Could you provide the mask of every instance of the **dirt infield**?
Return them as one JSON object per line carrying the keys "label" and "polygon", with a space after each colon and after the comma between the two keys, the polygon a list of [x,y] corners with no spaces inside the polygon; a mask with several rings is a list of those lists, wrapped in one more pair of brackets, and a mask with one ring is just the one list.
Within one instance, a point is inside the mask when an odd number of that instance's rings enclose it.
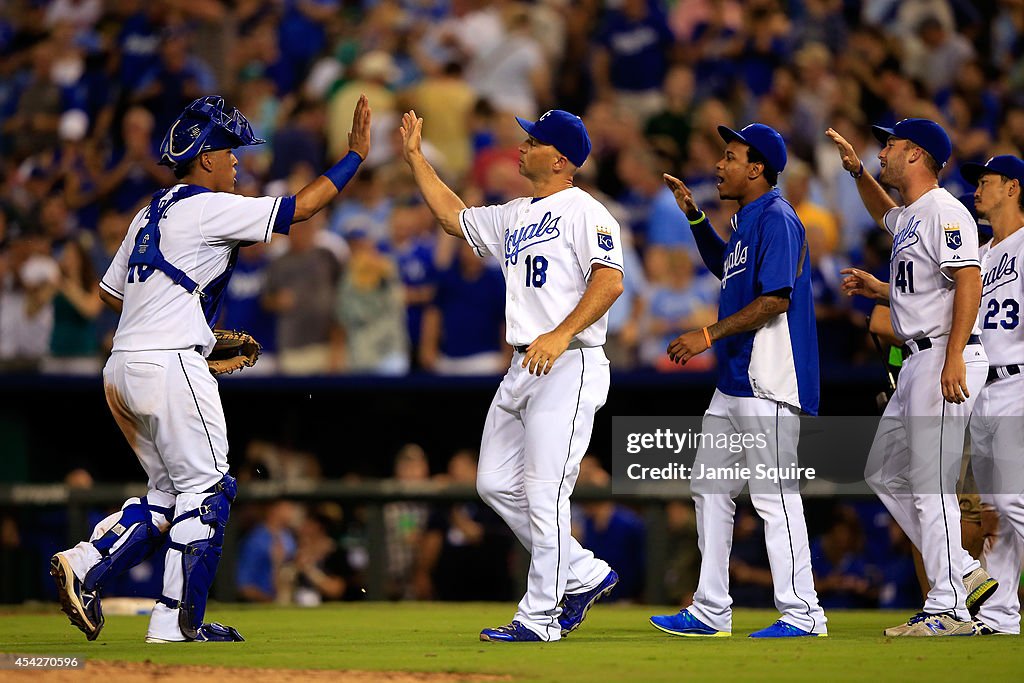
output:
{"label": "dirt infield", "polygon": [[441,673],[420,673],[393,671],[358,671],[236,668],[156,664],[149,662],[114,662],[92,661],[79,670],[4,671],[3,680],[12,682],[29,681],[36,683],[64,683],[69,681],[85,683],[154,683],[192,683],[205,680],[244,680],[248,683],[295,683],[309,681],[331,681],[343,683],[456,683],[468,681],[493,681],[510,680],[511,677],[477,674]]}

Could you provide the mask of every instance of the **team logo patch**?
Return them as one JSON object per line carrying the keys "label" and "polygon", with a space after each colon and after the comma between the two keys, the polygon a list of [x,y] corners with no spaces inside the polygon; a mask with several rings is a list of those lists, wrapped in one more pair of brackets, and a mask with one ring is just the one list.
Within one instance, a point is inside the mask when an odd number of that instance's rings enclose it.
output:
{"label": "team logo patch", "polygon": [[943,225],[946,245],[951,249],[956,250],[962,245],[962,238],[959,224],[948,223]]}
{"label": "team logo patch", "polygon": [[614,249],[614,244],[612,235],[610,229],[601,226],[597,226],[598,244],[603,250],[610,251]]}

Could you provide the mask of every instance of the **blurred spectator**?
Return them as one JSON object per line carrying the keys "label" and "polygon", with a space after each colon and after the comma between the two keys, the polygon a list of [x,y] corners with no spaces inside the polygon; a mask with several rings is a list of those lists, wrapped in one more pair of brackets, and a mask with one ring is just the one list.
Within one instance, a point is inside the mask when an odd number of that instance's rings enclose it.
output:
{"label": "blurred spectator", "polygon": [[479,97],[464,77],[462,67],[456,62],[449,62],[436,76],[428,76],[411,91],[411,98],[418,115],[432,123],[423,133],[425,140],[437,148],[444,159],[444,166],[455,180],[464,177],[471,167],[473,150],[469,123]]}
{"label": "blurred spectator", "polygon": [[12,241],[8,258],[8,270],[0,292],[0,364],[9,369],[37,369],[40,362],[49,352],[49,341],[53,330],[54,316],[52,299],[60,283],[60,266],[48,253],[46,242],[37,238],[21,238]]}
{"label": "blurred spectator", "polygon": [[[419,547],[414,578],[415,596],[420,599],[457,600],[506,600],[513,591],[510,570],[510,553],[513,540],[507,527],[491,509],[479,501],[437,507],[432,510]],[[436,479],[447,484],[475,487],[478,456],[473,451],[463,450],[455,453],[449,461],[446,475]]]}
{"label": "blurred spectator", "polygon": [[488,99],[497,109],[513,112],[520,116],[532,120],[541,112],[540,106],[550,101],[550,73],[540,46],[533,37],[528,6],[518,3],[509,3],[502,8],[502,17],[504,28],[502,39],[490,45],[480,45],[473,57],[466,74],[467,81],[481,97]]}
{"label": "blurred spectator", "polygon": [[323,131],[325,126],[325,112],[322,104],[301,100],[291,114],[287,123],[274,133],[272,144],[272,161],[267,175],[270,181],[285,178],[293,172],[296,166],[302,164],[314,169],[325,168]]}
{"label": "blurred spectator", "polygon": [[839,505],[834,510],[832,524],[824,534],[813,541],[810,547],[815,588],[823,607],[834,609],[865,608],[874,607],[877,600],[877,592],[872,585],[863,553],[863,531],[856,513],[852,508]]}
{"label": "blurred spectator", "polygon": [[285,483],[308,483],[320,481],[323,477],[320,462],[313,454],[296,450],[261,439],[253,439],[247,444],[242,470],[243,474],[238,475],[241,480],[267,480]]}
{"label": "blurred spectator", "polygon": [[312,218],[310,222],[320,222],[320,226],[310,225],[290,233],[287,239],[287,251],[275,259],[268,267],[263,302],[264,307],[276,315],[276,339],[279,366],[282,373],[292,375],[303,375],[323,373],[331,369],[331,344],[336,342],[337,335],[334,323],[334,299],[340,272],[340,266],[335,255],[327,249],[316,244],[318,230],[322,229],[323,213]]}
{"label": "blurred spectator", "polygon": [[217,91],[208,68],[190,54],[190,35],[182,26],[169,26],[162,31],[157,63],[141,79],[131,96],[132,102],[146,107],[154,116],[154,130],[158,136],[152,141],[158,145],[164,133],[188,104],[202,95]]}
{"label": "blurred spectator", "polygon": [[[360,95],[365,93],[373,109],[372,135],[374,140],[383,141],[397,129],[396,99],[389,86],[399,75],[392,56],[380,49],[362,55],[354,66],[355,77],[335,92],[328,102],[327,135],[329,158],[340,159],[348,152],[348,136],[351,126],[351,114]],[[371,168],[386,160],[386,145],[374,144],[364,165]]]}
{"label": "blurred spectator", "polygon": [[620,106],[636,113],[641,124],[663,106],[661,87],[669,62],[670,52],[674,44],[674,39],[659,3],[648,0],[624,0],[618,7],[608,10],[594,42],[592,65],[594,84],[599,98],[617,100]]}
{"label": "blurred spectator", "polygon": [[434,228],[433,218],[426,206],[420,205],[395,208],[391,220],[391,245],[401,281],[406,315],[406,326],[413,364],[418,367],[418,350],[420,345],[424,313],[433,300],[436,290],[436,274],[434,264],[434,242],[425,234]]}
{"label": "blurred spectator", "polygon": [[[634,246],[632,234],[627,223],[620,221],[620,235],[624,269],[623,280],[623,291],[609,310],[606,342],[604,349],[614,371],[630,371],[638,365],[638,349],[641,342],[642,324],[646,311],[646,297],[648,286],[644,273],[643,264]],[[603,201],[603,205],[610,206]]]}
{"label": "blurred spectator", "polygon": [[665,578],[665,586],[668,598],[674,604],[686,606],[692,603],[692,597],[698,582],[700,567],[700,554],[698,544],[695,511],[691,501],[669,501],[665,507],[667,534],[666,545],[670,550]]}
{"label": "blurred spectator", "polygon": [[300,606],[312,607],[328,601],[342,600],[350,591],[349,581],[352,575],[345,553],[336,540],[338,529],[342,521],[342,508],[335,503],[322,503],[307,512],[297,530],[297,543],[293,566],[294,577],[291,589],[291,601]]}
{"label": "blurred spectator", "polygon": [[228,282],[221,308],[221,317],[217,327],[227,329],[246,331],[261,343],[263,347],[259,361],[255,367],[247,369],[247,374],[254,372],[266,373],[277,371],[276,357],[277,345],[274,316],[263,306],[263,295],[271,262],[270,247],[263,243],[257,243],[240,249],[233,273]]}
{"label": "blurred spectator", "polygon": [[267,603],[287,599],[288,594],[282,590],[287,588],[287,572],[281,571],[295,559],[297,545],[293,529],[297,509],[291,501],[280,499],[269,504],[266,508],[263,520],[240,540],[237,561],[237,586],[239,599],[250,602]]}
{"label": "blurred spectator", "polygon": [[15,158],[23,158],[44,149],[54,147],[58,141],[57,132],[61,110],[61,95],[59,87],[52,78],[52,70],[58,46],[48,41],[41,41],[31,51],[31,70],[26,83],[21,87],[15,111],[3,124],[3,133],[12,139]]}
{"label": "blurred spectator", "polygon": [[[154,192],[161,187],[169,187],[175,183],[172,175],[165,167],[159,166],[156,152],[159,141],[154,138],[157,130],[166,130],[157,128],[154,117],[149,109],[135,106],[125,113],[121,126],[122,146],[112,150],[101,179],[98,183],[98,192],[101,196],[110,195],[115,209],[123,213],[134,213],[142,203],[147,203]],[[178,115],[185,104],[174,115]]]}
{"label": "blurred spectator", "polygon": [[351,232],[358,231],[375,241],[386,241],[388,237],[387,230],[395,202],[387,193],[381,174],[373,169],[363,168],[354,178],[345,194],[337,204],[331,215],[330,228],[333,233],[346,237]]}
{"label": "blurred spectator", "polygon": [[96,320],[103,306],[99,296],[99,276],[93,270],[91,260],[81,241],[73,239],[67,242],[60,258],[60,273],[59,284],[53,300],[53,328],[50,343],[50,357],[43,367],[49,372],[84,374],[96,374],[100,372],[99,345],[96,326]]}
{"label": "blurred spectator", "polygon": [[[583,546],[606,561],[618,573],[620,580],[618,587],[606,600],[618,600],[633,601],[641,599],[646,575],[646,529],[642,518],[632,509],[610,500],[585,503],[576,507],[580,513],[574,516],[573,534]],[[611,476],[593,456],[585,456],[581,462],[577,484],[602,488],[611,486]]]}
{"label": "blurred spectator", "polygon": [[[664,371],[681,369],[668,358],[666,350],[671,341],[684,332],[715,323],[717,307],[717,282],[709,275],[698,276],[692,256],[688,250],[679,247],[669,248],[652,248],[647,251],[646,263],[649,282],[646,311],[641,334],[640,358],[645,364]],[[707,370],[714,361],[709,355],[706,361],[700,355],[681,367],[687,370]]]}
{"label": "blurred spectator", "polygon": [[695,85],[694,74],[690,67],[682,65],[673,65],[667,72],[663,87],[663,106],[648,119],[644,128],[644,133],[653,148],[663,153],[670,158],[681,159],[686,154],[693,125],[693,117]]}
{"label": "blurred spectator", "polygon": [[881,583],[879,591],[878,607],[884,609],[906,609],[919,607],[921,599],[921,591],[915,570],[913,554],[913,546],[894,520],[890,520],[889,527],[890,546],[881,566]]}
{"label": "blurred spectator", "polygon": [[[437,291],[434,303],[424,314],[420,353],[420,361],[423,369],[445,375],[474,375],[499,373],[508,365],[509,355],[505,340],[505,292],[503,275],[476,255],[471,246],[466,241],[444,241],[438,248],[438,270]],[[457,249],[451,261],[446,265],[448,249]]]}
{"label": "blurred spectator", "polygon": [[769,566],[763,531],[763,523],[748,505],[738,505],[734,525],[732,553],[729,566],[730,588],[734,606],[755,607],[773,607],[771,570]]}
{"label": "blurred spectator", "polygon": [[960,69],[974,54],[973,48],[967,38],[953,32],[951,27],[944,26],[939,16],[931,15],[923,18],[917,26],[916,34],[917,40],[908,41],[904,67],[906,74],[923,82],[932,96],[950,86]]}
{"label": "blurred spectator", "polygon": [[[102,277],[122,243],[129,227],[130,218],[115,211],[107,209],[100,216],[97,236],[91,241],[89,252],[91,267],[98,279]],[[105,356],[111,349],[114,332],[120,315],[108,306],[101,306],[99,315],[95,320],[97,339],[101,353]]]}
{"label": "blurred spectator", "polygon": [[404,375],[409,370],[409,343],[406,326],[406,316],[402,285],[394,263],[380,251],[374,241],[360,231],[349,232],[350,259],[339,283],[336,301],[336,317],[343,340],[343,357],[336,365],[348,372],[388,375]]}
{"label": "blurred spectator", "polygon": [[[400,501],[385,504],[383,510],[385,529],[385,541],[387,553],[387,594],[389,599],[395,600],[415,597],[413,579],[417,550],[421,543],[429,513],[429,507],[424,503]],[[419,445],[410,443],[402,447],[395,457],[393,480],[399,490],[428,482],[430,473],[426,454]]]}

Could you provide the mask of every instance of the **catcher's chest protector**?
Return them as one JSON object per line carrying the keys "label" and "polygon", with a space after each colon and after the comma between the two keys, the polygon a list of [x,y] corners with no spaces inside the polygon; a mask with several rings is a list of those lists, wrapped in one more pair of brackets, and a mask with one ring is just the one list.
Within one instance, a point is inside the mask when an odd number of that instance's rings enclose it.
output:
{"label": "catcher's chest protector", "polygon": [[[178,201],[210,190],[199,186],[185,185],[175,190],[160,190],[154,194],[149,208],[147,225],[138,232],[134,247],[129,257],[128,282],[135,282],[136,277],[141,282],[145,282],[157,270],[164,272],[174,283],[183,287],[191,294],[195,294],[200,286],[183,271],[167,261],[161,252],[159,246],[160,239],[159,222],[169,207]],[[199,291],[200,298],[206,298],[206,293]]]}

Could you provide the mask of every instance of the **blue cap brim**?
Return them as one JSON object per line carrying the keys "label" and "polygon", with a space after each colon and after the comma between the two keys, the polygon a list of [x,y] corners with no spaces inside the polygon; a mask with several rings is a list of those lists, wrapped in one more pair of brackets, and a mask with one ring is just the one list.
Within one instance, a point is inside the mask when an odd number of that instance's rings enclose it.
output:
{"label": "blue cap brim", "polygon": [[878,141],[884,145],[888,142],[889,137],[896,136],[893,129],[872,125],[871,129],[874,136]]}
{"label": "blue cap brim", "polygon": [[719,134],[726,143],[737,141],[747,145],[751,146],[749,142],[737,131],[725,126],[720,125],[717,128]]}
{"label": "blue cap brim", "polygon": [[[535,123],[517,116],[515,117],[517,122],[526,133],[534,137],[539,140],[541,139],[536,137],[533,132],[536,125]],[[541,140],[542,143],[546,141]]]}
{"label": "blue cap brim", "polygon": [[964,164],[960,168],[960,172],[964,179],[971,185],[976,187],[979,183],[981,176],[987,173],[993,173],[998,174],[998,171],[991,169],[984,165],[974,162],[969,162]]}

